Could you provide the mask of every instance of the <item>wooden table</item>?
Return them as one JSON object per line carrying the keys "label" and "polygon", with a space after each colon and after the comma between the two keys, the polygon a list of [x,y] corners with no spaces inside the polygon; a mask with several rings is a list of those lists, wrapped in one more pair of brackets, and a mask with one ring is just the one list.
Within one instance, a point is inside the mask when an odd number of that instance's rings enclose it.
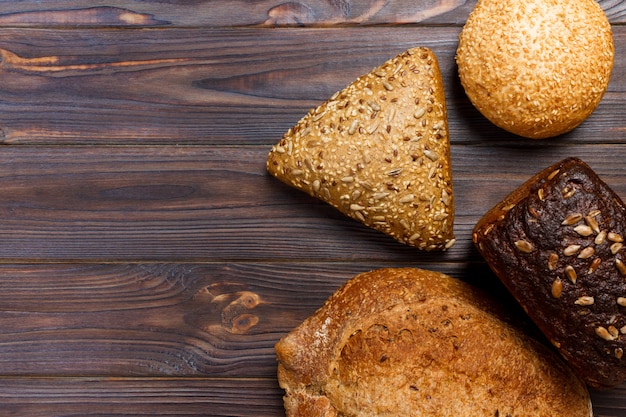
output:
{"label": "wooden table", "polygon": [[[626,198],[626,1],[600,0],[613,25],[617,59],[609,90],[594,115],[568,135],[538,142],[515,137],[490,125],[468,102],[458,80],[454,59],[458,33],[476,1],[321,1],[296,2],[231,0],[70,2],[66,0],[0,2],[0,235],[0,415],[35,416],[68,415],[145,415],[284,416],[273,347],[279,338],[315,311],[335,289],[356,273],[383,266],[412,266],[438,270],[497,291],[499,284],[472,246],[470,234],[478,218],[502,197],[540,169],[567,156],[580,156],[619,194]],[[418,252],[345,217],[328,206],[281,184],[264,171],[268,150],[304,113],[356,78],[396,54],[417,45],[431,47],[438,56],[446,86],[456,202],[456,245],[446,253]],[[597,416],[626,416],[626,385],[607,392],[592,392]]]}

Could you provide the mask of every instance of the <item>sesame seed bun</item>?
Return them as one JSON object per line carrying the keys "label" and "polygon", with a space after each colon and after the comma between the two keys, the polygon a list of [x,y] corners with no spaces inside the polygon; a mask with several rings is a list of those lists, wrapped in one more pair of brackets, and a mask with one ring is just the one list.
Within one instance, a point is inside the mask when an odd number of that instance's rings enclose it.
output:
{"label": "sesame seed bun", "polygon": [[611,27],[605,14],[595,0],[479,0],[460,33],[456,58],[461,82],[470,101],[492,123],[512,133],[529,138],[538,139],[557,136],[575,128],[595,110],[607,89],[614,62],[614,48]]}

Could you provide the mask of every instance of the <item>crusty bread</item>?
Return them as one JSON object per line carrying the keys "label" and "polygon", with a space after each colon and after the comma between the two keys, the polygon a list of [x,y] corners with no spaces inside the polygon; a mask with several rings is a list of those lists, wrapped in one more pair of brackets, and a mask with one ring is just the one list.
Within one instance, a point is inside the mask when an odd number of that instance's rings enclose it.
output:
{"label": "crusty bread", "polygon": [[579,158],[567,158],[539,172],[501,201],[482,217],[474,228],[473,239],[479,251],[494,271],[546,336],[588,384],[601,389],[615,386],[626,380],[626,256],[626,249],[622,243],[626,234],[626,211],[620,198]]}
{"label": "crusty bread", "polygon": [[286,391],[284,401],[287,417],[380,416],[549,416],[588,417],[592,415],[589,395],[585,386],[557,354],[511,325],[499,311],[501,305],[468,284],[437,272],[410,268],[389,268],[358,274],[332,295],[320,309],[276,344],[279,385]]}
{"label": "crusty bread", "polygon": [[425,250],[446,249],[454,244],[453,228],[454,211],[447,118],[444,91],[437,60],[433,52],[426,48],[413,48],[395,57],[352,83],[306,115],[272,148],[267,161],[267,170],[282,181],[328,203],[350,217],[387,234],[399,241]]}
{"label": "crusty bread", "polygon": [[460,78],[469,99],[484,116],[496,125],[518,135],[535,139],[557,136],[575,128],[594,111],[607,89],[614,62],[614,48],[611,27],[602,9],[595,0],[479,0],[460,33],[456,59]]}

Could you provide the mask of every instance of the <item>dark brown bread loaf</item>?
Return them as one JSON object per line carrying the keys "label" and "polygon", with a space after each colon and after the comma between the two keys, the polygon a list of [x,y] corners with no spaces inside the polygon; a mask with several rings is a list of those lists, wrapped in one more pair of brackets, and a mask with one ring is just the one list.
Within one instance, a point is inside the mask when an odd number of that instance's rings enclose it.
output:
{"label": "dark brown bread loaf", "polygon": [[316,313],[279,341],[276,350],[279,362],[278,379],[285,392],[284,401],[287,417],[389,416],[553,416],[586,417],[593,416],[588,393],[583,383],[555,352],[519,331],[502,317],[500,304],[468,284],[437,272],[410,268],[387,268],[359,274],[332,295]]}
{"label": "dark brown bread loaf", "polygon": [[626,265],[626,251],[623,247],[623,239],[626,234],[625,211],[623,202],[582,160],[568,158],[538,173],[489,211],[476,225],[473,235],[474,242],[486,261],[541,330],[577,372],[589,385],[600,388],[609,388],[626,380]]}

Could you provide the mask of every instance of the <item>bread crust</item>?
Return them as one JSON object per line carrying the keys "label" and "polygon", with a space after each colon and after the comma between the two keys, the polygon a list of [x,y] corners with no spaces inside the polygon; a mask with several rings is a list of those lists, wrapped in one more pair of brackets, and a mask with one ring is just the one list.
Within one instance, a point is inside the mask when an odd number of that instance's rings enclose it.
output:
{"label": "bread crust", "polygon": [[282,181],[328,203],[346,215],[403,243],[425,250],[446,250],[454,244],[454,202],[445,96],[439,66],[435,55],[429,48],[412,48],[389,60],[379,67],[362,76],[318,107],[310,111],[273,146],[268,156],[267,168],[270,173]]}
{"label": "bread crust", "polygon": [[622,357],[626,348],[626,297],[626,269],[622,260],[626,260],[623,238],[626,234],[626,221],[623,201],[584,162],[576,158],[567,158],[539,172],[486,213],[474,227],[473,240],[483,257],[541,330],[587,383],[598,388],[614,387],[626,380],[626,358]]}
{"label": "bread crust", "polygon": [[509,322],[498,303],[468,284],[437,272],[411,268],[387,268],[359,274],[332,295],[320,309],[276,344],[279,383],[285,391],[284,403],[288,417],[323,416],[388,416],[409,415],[432,416],[514,416],[591,416],[591,408],[587,389],[555,352],[527,336]]}
{"label": "bread crust", "polygon": [[456,57],[460,79],[469,99],[484,116],[499,127],[521,136],[538,139],[556,136],[574,129],[595,110],[607,89],[614,62],[614,48],[611,26],[603,11],[595,0],[479,0],[460,33]]}

